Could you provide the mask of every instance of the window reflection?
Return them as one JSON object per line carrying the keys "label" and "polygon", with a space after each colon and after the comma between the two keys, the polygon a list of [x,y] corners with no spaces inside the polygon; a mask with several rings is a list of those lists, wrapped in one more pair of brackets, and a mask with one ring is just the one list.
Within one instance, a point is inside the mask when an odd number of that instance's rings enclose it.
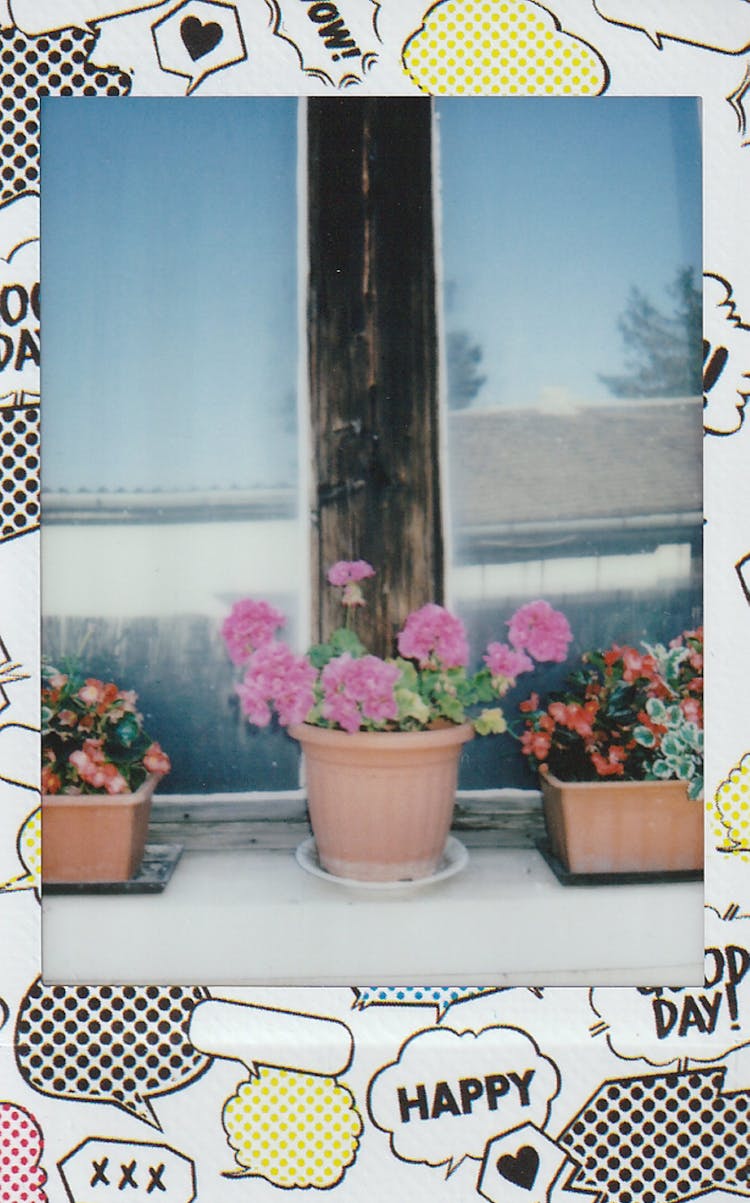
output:
{"label": "window reflection", "polygon": [[[480,645],[520,601],[541,595],[567,612],[576,637],[572,655],[613,642],[665,641],[701,620],[701,207],[698,102],[690,98],[608,98],[600,103],[546,99],[436,101],[439,138],[450,528],[448,593]],[[511,748],[498,776],[497,750],[476,743],[469,753],[464,785],[533,784],[518,754]],[[536,672],[533,688],[555,687],[565,669]],[[531,685],[520,684],[508,701],[527,696]]]}
{"label": "window reflection", "polygon": [[296,103],[295,99],[109,100],[44,99],[42,128],[42,272],[44,296],[44,488],[43,570],[44,651],[55,660],[85,647],[86,671],[137,690],[150,728],[172,755],[173,771],[163,782],[163,792],[229,791],[296,787],[296,750],[282,735],[251,731],[234,707],[232,670],[217,634],[221,620],[235,599],[256,592],[290,615],[289,638],[297,638],[306,586],[305,535],[298,521]]}

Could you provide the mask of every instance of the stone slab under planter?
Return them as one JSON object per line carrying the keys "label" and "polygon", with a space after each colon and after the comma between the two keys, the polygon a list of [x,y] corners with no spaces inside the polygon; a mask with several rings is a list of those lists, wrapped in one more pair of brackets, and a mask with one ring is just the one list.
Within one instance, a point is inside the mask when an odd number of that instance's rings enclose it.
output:
{"label": "stone slab under planter", "polygon": [[101,895],[128,894],[154,894],[163,892],[170,880],[184,849],[182,844],[155,844],[146,844],[140,865],[133,876],[126,881],[104,882],[48,882],[43,884],[43,896],[97,894]]}

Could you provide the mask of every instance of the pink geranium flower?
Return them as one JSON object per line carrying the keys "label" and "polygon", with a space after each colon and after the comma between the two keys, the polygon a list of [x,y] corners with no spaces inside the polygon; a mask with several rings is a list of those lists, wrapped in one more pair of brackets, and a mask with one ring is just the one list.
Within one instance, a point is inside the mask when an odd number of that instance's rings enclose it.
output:
{"label": "pink geranium flower", "polygon": [[420,667],[458,668],[466,666],[470,654],[465,628],[461,620],[439,605],[429,603],[408,615],[403,630],[398,634],[397,643],[399,652],[404,658],[417,660]]}
{"label": "pink geranium flower", "polygon": [[248,598],[236,602],[220,629],[231,660],[236,665],[246,664],[255,650],[274,639],[276,631],[285,624],[285,616],[268,603]]}
{"label": "pink geranium flower", "polygon": [[337,587],[344,587],[351,583],[356,583],[374,576],[376,571],[369,563],[363,560],[349,561],[337,561],[329,570],[326,578],[330,584]]}
{"label": "pink geranium flower", "polygon": [[303,722],[315,702],[313,686],[318,673],[305,657],[296,655],[288,645],[274,640],[259,647],[248,660],[245,678],[236,688],[243,712],[253,724],[263,727],[270,723],[272,708],[276,709],[281,725],[286,726]]}
{"label": "pink geranium flower", "polygon": [[344,730],[351,732],[359,730],[365,720],[379,723],[398,718],[398,707],[394,692],[395,685],[401,674],[398,666],[386,662],[370,654],[356,659],[346,653],[328,662],[320,677],[324,693],[322,708],[323,716]]}
{"label": "pink geranium flower", "polygon": [[486,653],[483,658],[493,677],[502,677],[507,679],[514,680],[522,673],[533,670],[534,666],[533,661],[523,652],[515,650],[505,643],[493,642],[488,645]]}
{"label": "pink geranium flower", "polygon": [[535,660],[561,662],[566,659],[568,647],[572,639],[572,633],[567,619],[561,612],[556,610],[547,601],[540,600],[529,603],[519,608],[508,622],[510,642],[517,651],[527,651]]}

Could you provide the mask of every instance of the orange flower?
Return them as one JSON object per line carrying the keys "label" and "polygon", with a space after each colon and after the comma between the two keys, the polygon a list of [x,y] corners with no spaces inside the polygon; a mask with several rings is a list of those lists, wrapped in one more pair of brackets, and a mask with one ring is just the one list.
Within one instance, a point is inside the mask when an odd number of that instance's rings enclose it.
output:
{"label": "orange flower", "polygon": [[606,758],[596,751],[590,752],[591,760],[599,776],[604,776],[624,775],[623,763],[627,756],[625,749],[613,744],[609,749]]}
{"label": "orange flower", "polygon": [[45,765],[42,769],[41,779],[42,791],[44,794],[51,795],[58,794],[61,787],[61,781],[60,777],[53,769],[51,765]]}
{"label": "orange flower", "polygon": [[543,732],[539,732],[531,730],[527,730],[523,734],[521,739],[522,751],[524,755],[530,755],[539,760],[543,760],[547,755],[550,749],[550,739],[548,735]]}
{"label": "orange flower", "polygon": [[147,750],[144,756],[143,761],[144,766],[149,773],[157,773],[162,775],[168,773],[171,767],[171,763],[168,756],[163,751],[158,743],[153,742]]}

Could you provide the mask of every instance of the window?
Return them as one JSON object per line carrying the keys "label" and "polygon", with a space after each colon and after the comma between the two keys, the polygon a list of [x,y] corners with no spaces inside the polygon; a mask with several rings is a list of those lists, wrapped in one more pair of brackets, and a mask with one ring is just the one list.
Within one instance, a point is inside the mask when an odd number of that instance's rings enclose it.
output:
{"label": "window", "polygon": [[[498,105],[487,99],[438,100],[443,293],[447,374],[447,463],[450,529],[447,576],[449,598],[468,624],[475,645],[482,647],[519,603],[541,595],[567,613],[575,635],[572,656],[593,647],[668,640],[701,622],[701,169],[698,101],[692,98],[630,98],[598,102],[519,98]],[[464,785],[534,783],[512,744],[474,741],[464,764]],[[510,700],[558,683],[565,669],[545,667],[520,682]]]}
{"label": "window", "polygon": [[[700,418],[694,292],[700,273],[700,190],[696,102],[687,98],[437,101],[438,155],[432,102],[418,98],[315,99],[306,103],[299,147],[295,101],[287,99],[123,100],[117,103],[87,99],[43,102],[44,460],[44,643],[53,659],[84,645],[93,672],[138,690],[150,729],[171,753],[174,767],[161,792],[202,794],[293,789],[298,785],[296,748],[281,732],[248,729],[233,703],[233,676],[217,631],[230,602],[247,593],[265,597],[289,614],[291,639],[302,645],[330,620],[323,575],[331,560],[360,555],[378,566],[380,590],[365,617],[367,642],[384,655],[409,608],[447,597],[468,622],[475,651],[501,635],[514,604],[541,594],[569,612],[579,650],[600,642],[667,639],[700,618]],[[653,378],[639,385],[618,325],[636,328],[644,306],[674,343],[676,365],[645,362]],[[495,740],[473,747],[462,782],[466,787],[532,783],[513,748],[501,765]]]}
{"label": "window", "polygon": [[298,448],[297,102],[291,99],[179,101],[46,98],[43,103],[42,271],[45,283],[43,611],[45,652],[55,660],[85,647],[85,661],[94,675],[137,690],[149,731],[170,751],[173,766],[162,792],[193,793],[297,788],[297,751],[282,733],[252,732],[233,705],[233,674],[217,632],[231,601],[248,593],[261,592],[288,615],[293,640],[307,624],[306,524],[301,521]]}

